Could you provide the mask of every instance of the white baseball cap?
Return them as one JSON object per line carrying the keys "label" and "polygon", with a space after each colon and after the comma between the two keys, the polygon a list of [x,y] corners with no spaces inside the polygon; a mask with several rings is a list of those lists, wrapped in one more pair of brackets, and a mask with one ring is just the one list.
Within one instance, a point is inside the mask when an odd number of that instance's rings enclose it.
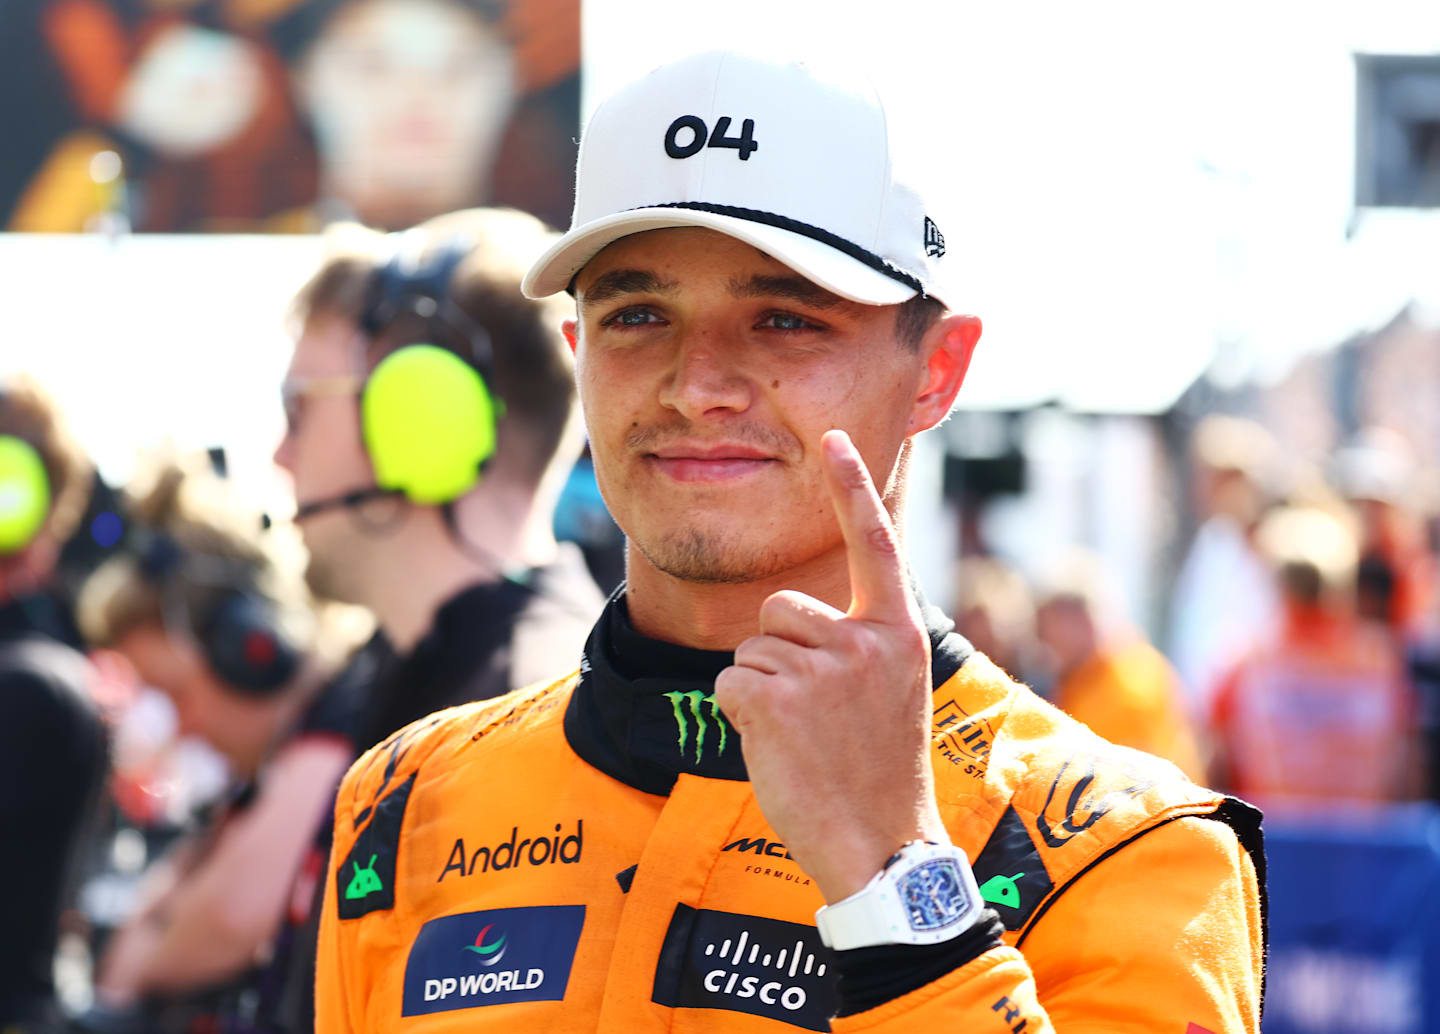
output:
{"label": "white baseball cap", "polygon": [[945,251],[944,238],[896,159],[882,102],[870,84],[794,61],[778,63],[734,53],[714,52],[683,59],[653,72],[603,101],[587,125],[579,148],[576,200],[570,230],[539,258],[522,282],[523,293],[534,299],[566,290],[578,271],[607,245],[626,235],[667,227],[705,227],[747,242],[835,294],[863,304],[894,305],[920,294],[944,299],[938,264]]}

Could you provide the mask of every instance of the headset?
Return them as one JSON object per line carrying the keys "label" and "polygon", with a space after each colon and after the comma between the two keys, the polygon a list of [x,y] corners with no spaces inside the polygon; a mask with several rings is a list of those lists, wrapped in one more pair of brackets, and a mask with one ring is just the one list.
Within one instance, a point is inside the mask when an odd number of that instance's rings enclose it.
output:
{"label": "headset", "polygon": [[[167,631],[180,626],[198,643],[211,670],[240,695],[255,699],[273,698],[288,686],[300,667],[301,651],[284,630],[276,603],[254,590],[253,579],[241,564],[221,557],[189,551],[170,534],[152,528],[137,532],[138,567],[143,578],[160,590]],[[223,588],[216,602],[202,613],[194,613],[175,589],[181,578]]]}
{"label": "headset", "polygon": [[[449,286],[457,268],[475,248],[477,242],[460,234],[425,253],[425,234],[414,229],[400,234],[398,247],[369,280],[357,324],[367,341],[374,341],[396,321],[408,317],[419,320],[429,332],[443,327],[451,338],[469,345],[469,361],[438,345],[422,341],[401,346],[376,365],[360,391],[362,438],[376,476],[376,485],[299,505],[293,519],[298,522],[334,508],[355,510],[368,501],[399,496],[419,505],[439,506],[452,541],[464,554],[491,565],[497,559],[462,533],[451,505],[478,484],[495,452],[498,422],[505,414],[505,401],[493,393],[493,346],[490,333],[453,300]],[[545,592],[531,581],[532,569],[500,570],[503,581],[575,611],[577,605],[566,597]]]}
{"label": "headset", "polygon": [[43,460],[33,445],[16,435],[0,434],[0,556],[14,555],[25,549],[35,538],[44,525],[51,505],[51,486]]}
{"label": "headset", "polygon": [[424,238],[402,234],[399,248],[369,281],[358,325],[372,342],[399,318],[415,317],[430,331],[441,326],[469,347],[469,362],[443,347],[423,341],[400,347],[381,361],[367,377],[360,396],[361,422],[364,444],[376,476],[376,486],[303,505],[296,513],[297,521],[335,507],[351,508],[371,499],[398,494],[419,505],[447,505],[476,486],[495,451],[498,421],[503,414],[503,402],[492,393],[493,350],[490,335],[450,297],[449,283],[458,266],[474,248],[473,242],[460,236],[444,243],[422,261],[412,242],[422,246]]}

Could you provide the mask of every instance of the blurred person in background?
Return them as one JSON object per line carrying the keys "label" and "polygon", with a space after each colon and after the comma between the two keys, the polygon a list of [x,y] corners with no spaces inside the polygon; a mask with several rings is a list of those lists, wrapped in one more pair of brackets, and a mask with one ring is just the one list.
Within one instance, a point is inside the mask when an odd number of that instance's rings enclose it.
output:
{"label": "blurred person in background", "polygon": [[263,218],[307,202],[315,193],[315,160],[288,93],[288,70],[254,33],[256,5],[158,0],[47,0],[32,5],[26,49],[0,70],[6,93],[45,98],[0,119],[12,170],[0,179],[0,211],[8,211],[7,229],[31,232],[229,230],[254,228]]}
{"label": "blurred person in background", "polygon": [[579,102],[579,3],[571,0],[183,0],[11,0],[0,45],[0,89],[31,102],[0,114],[0,134],[7,142],[7,162],[0,166],[0,224],[14,230],[53,232],[94,230],[314,232],[336,219],[359,219],[388,228],[403,227],[435,214],[480,203],[510,203],[557,222],[569,211]]}
{"label": "blurred person in background", "polygon": [[505,5],[478,0],[323,0],[299,5],[279,32],[283,45],[294,52],[295,92],[314,129],[320,161],[319,208],[322,223],[342,218],[396,231],[441,213],[467,207],[491,197],[490,179],[500,144],[518,97],[516,60],[502,22]]}
{"label": "blurred person in background", "polygon": [[581,446],[570,353],[560,333],[555,300],[533,301],[519,294],[520,276],[553,236],[538,220],[519,211],[490,209],[451,214],[393,238],[351,226],[332,232],[332,253],[295,299],[298,339],[283,390],[288,428],[274,458],[293,478],[299,526],[310,553],[308,580],[319,594],[370,608],[400,661],[377,689],[362,748],[436,709],[500,694],[540,679],[558,653],[580,650],[602,601],[577,548],[553,538],[554,503]]}
{"label": "blurred person in background", "polygon": [[1353,606],[1358,547],[1355,531],[1339,516],[1317,508],[1287,507],[1269,513],[1257,531],[1257,543],[1271,567],[1283,600],[1283,619],[1278,628],[1244,655],[1214,693],[1212,725],[1217,747],[1214,768],[1216,781],[1237,793],[1273,805],[1330,804],[1334,802],[1378,803],[1412,796],[1417,785],[1414,706],[1393,641],[1379,626],[1358,619]]}
{"label": "blurred person in background", "polygon": [[1034,608],[1029,589],[1023,576],[994,557],[966,556],[959,563],[955,612],[956,628],[972,645],[1006,672],[1019,677],[1029,674],[1034,665]]}
{"label": "blurred person in background", "polygon": [[114,1029],[121,1018],[147,1029],[184,1029],[224,1008],[224,989],[236,986],[277,943],[316,822],[329,810],[337,780],[354,754],[352,723],[356,703],[348,686],[332,681],[341,644],[330,642],[303,585],[298,563],[287,564],[216,477],[164,463],[150,484],[132,494],[130,550],[102,565],[85,585],[78,604],[82,628],[91,643],[120,652],[142,680],[167,694],[174,704],[181,734],[197,734],[228,760],[236,788],[209,826],[186,840],[150,870],[136,910],[108,943],[97,973],[97,1008],[88,1019],[93,1026]]}
{"label": "blurred person in background", "polygon": [[32,382],[20,381],[0,386],[0,829],[6,830],[6,849],[0,853],[0,884],[5,890],[0,919],[0,1031],[59,1030],[53,973],[59,926],[106,770],[106,735],[88,690],[93,675],[84,656],[43,631],[27,610],[27,603],[43,593],[53,580],[62,545],[71,537],[86,511],[94,474],[89,461],[73,442],[51,400]]}
{"label": "blurred person in background", "polygon": [[1431,623],[1407,652],[1406,660],[1408,676],[1417,696],[1417,719],[1423,739],[1423,745],[1426,795],[1433,801],[1440,802],[1440,626],[1433,618]]}
{"label": "blurred person in background", "polygon": [[1389,628],[1401,642],[1417,632],[1419,623],[1427,617],[1434,597],[1435,575],[1418,499],[1419,467],[1412,450],[1401,435],[1384,427],[1370,427],[1361,432],[1335,456],[1335,480],[1340,491],[1355,510],[1360,523],[1359,554],[1356,570],[1355,606],[1360,617]]}
{"label": "blurred person in background", "polygon": [[1035,626],[1038,640],[1048,654],[1054,674],[1051,699],[1060,708],[1112,743],[1142,750],[1175,763],[1191,780],[1202,781],[1204,769],[1177,675],[1163,655],[1134,630],[1117,628],[1106,602],[1104,576],[1095,557],[1077,552],[1066,559],[1058,576],[1043,591],[1036,612]]}
{"label": "blurred person in background", "polygon": [[1403,436],[1390,428],[1376,426],[1362,429],[1334,458],[1333,479],[1337,488],[1353,508],[1359,523],[1359,556],[1355,574],[1355,608],[1360,618],[1388,631],[1404,656],[1421,732],[1428,795],[1440,801],[1440,624],[1435,613],[1437,568],[1425,518],[1432,503],[1429,484],[1414,451]]}
{"label": "blurred person in background", "polygon": [[1193,478],[1201,522],[1174,583],[1168,648],[1192,712],[1198,719],[1209,711],[1208,695],[1226,669],[1279,614],[1279,600],[1267,568],[1253,546],[1252,535],[1266,505],[1265,476],[1275,450],[1273,438],[1256,423],[1231,416],[1211,415],[1201,420],[1192,439]]}
{"label": "blurred person in background", "polygon": [[[1424,743],[1427,796],[1440,803],[1440,593],[1431,593],[1428,610],[1406,648],[1406,662],[1410,681],[1416,693],[1419,717]],[[1427,554],[1433,570],[1440,566],[1440,470],[1432,468],[1421,475],[1417,501],[1425,519]]]}

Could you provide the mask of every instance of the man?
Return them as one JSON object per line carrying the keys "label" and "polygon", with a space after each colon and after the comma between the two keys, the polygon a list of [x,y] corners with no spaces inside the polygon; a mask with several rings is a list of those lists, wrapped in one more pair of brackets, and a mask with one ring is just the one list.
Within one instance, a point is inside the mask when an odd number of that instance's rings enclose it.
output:
{"label": "man", "polygon": [[[514,210],[473,210],[437,218],[394,240],[352,226],[335,233],[333,254],[296,297],[295,312],[300,331],[284,389],[288,427],[274,459],[293,476],[301,531],[311,556],[308,578],[320,595],[369,607],[393,650],[404,657],[398,673],[381,687],[359,741],[361,749],[435,709],[499,694],[553,674],[554,657],[576,655],[602,601],[576,548],[556,543],[551,529],[554,503],[580,447],[570,355],[558,333],[555,304],[522,298],[518,282],[526,266],[554,237],[538,220]],[[421,502],[399,488],[377,486],[377,464],[403,465],[417,459],[405,451],[436,455],[473,432],[465,369],[476,370],[503,407],[483,470],[461,456],[458,482]],[[376,367],[417,341],[451,352],[465,368],[441,371],[437,389],[401,395],[388,417],[403,438],[398,449],[381,440],[394,426],[379,432]],[[439,393],[460,392],[449,405]]]}
{"label": "man", "polygon": [[1190,779],[1203,779],[1201,758],[1177,676],[1163,655],[1135,630],[1121,627],[1108,612],[1098,558],[1082,552],[1067,558],[1056,581],[1046,589],[1036,613],[1035,628],[1054,673],[1051,701],[1060,709],[1112,743],[1145,751],[1175,763]]}
{"label": "man", "polygon": [[0,884],[11,890],[0,905],[0,927],[7,931],[0,949],[0,1030],[45,1031],[61,1029],[52,972],[61,916],[106,770],[106,737],[87,690],[91,669],[82,654],[41,630],[48,624],[33,612],[55,580],[61,547],[73,536],[86,510],[94,478],[90,463],[66,431],[53,402],[31,382],[22,381],[0,389],[0,826],[9,832],[8,849],[0,853]]}
{"label": "man", "polygon": [[315,130],[320,162],[320,208],[343,211],[373,227],[402,228],[438,213],[454,210],[492,196],[491,174],[501,140],[517,100],[516,62],[495,6],[458,0],[348,0],[298,6],[280,33],[286,50],[298,46],[295,91]]}
{"label": "man", "polygon": [[[555,658],[577,656],[603,599],[576,547],[554,541],[554,504],[580,446],[571,357],[556,329],[564,306],[523,298],[518,287],[526,267],[556,236],[536,219],[514,210],[478,209],[440,217],[393,239],[353,226],[336,230],[332,255],[297,296],[295,311],[300,331],[284,389],[288,428],[274,459],[293,476],[300,528],[310,553],[309,580],[319,595],[367,606],[377,618],[380,632],[343,675],[362,699],[348,731],[357,755],[397,729],[437,709],[498,695],[553,674]],[[300,903],[275,968],[285,969],[273,1017],[276,1029],[310,1030],[316,915],[307,913],[328,849],[328,819],[292,899]],[[428,484],[438,472],[446,484]]]}
{"label": "man", "polygon": [[711,53],[664,67],[599,107],[582,141],[574,226],[526,277],[531,295],[573,289],[578,317],[567,324],[599,484],[628,541],[628,580],[593,630],[576,675],[497,702],[430,717],[363,757],[341,786],[317,969],[318,1030],[964,1030],[1258,1030],[1262,936],[1258,828],[1249,809],[1189,784],[1172,766],[1105,744],[1007,678],[915,597],[898,551],[910,438],[947,415],[981,332],[974,317],[946,314],[938,264],[944,239],[893,160],[883,110],[871,92],[797,66]]}
{"label": "man", "polygon": [[1201,720],[1208,714],[1214,689],[1225,668],[1276,620],[1280,608],[1273,580],[1255,549],[1252,536],[1267,503],[1266,483],[1276,450],[1274,439],[1258,423],[1231,416],[1212,414],[1199,421],[1192,439],[1191,471],[1194,496],[1201,519],[1179,570],[1171,597],[1169,654],[1179,674],[1191,716]]}
{"label": "man", "polygon": [[1212,721],[1219,755],[1214,762],[1216,781],[1269,807],[1306,810],[1331,809],[1340,801],[1357,808],[1413,798],[1419,794],[1417,724],[1412,690],[1406,683],[1400,650],[1385,630],[1355,613],[1355,589],[1358,547],[1355,532],[1340,519],[1318,508],[1284,507],[1268,513],[1256,531],[1257,546],[1269,564],[1282,600],[1282,619],[1237,660],[1214,694]]}
{"label": "man", "polygon": [[88,643],[123,655],[143,682],[169,696],[181,734],[201,737],[228,761],[235,784],[213,819],[181,840],[148,870],[136,906],[107,941],[94,978],[98,1004],[86,1022],[112,1030],[121,1020],[164,1027],[161,1016],[206,1017],[209,1022],[262,960],[273,956],[291,904],[291,889],[311,847],[318,818],[331,810],[336,782],[354,757],[345,720],[352,706],[334,672],[355,638],[330,628],[305,591],[297,565],[285,561],[225,482],[208,471],[165,461],[127,485],[125,510],[131,521],[126,550],[103,563],[79,591],[77,613]]}

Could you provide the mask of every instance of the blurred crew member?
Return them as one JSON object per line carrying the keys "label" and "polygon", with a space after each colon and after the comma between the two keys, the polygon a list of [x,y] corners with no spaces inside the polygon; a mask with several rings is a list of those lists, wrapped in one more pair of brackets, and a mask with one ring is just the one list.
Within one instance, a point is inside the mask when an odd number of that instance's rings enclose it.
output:
{"label": "blurred crew member", "polygon": [[1034,606],[1029,588],[1019,573],[994,557],[966,556],[958,564],[956,615],[956,630],[1003,670],[1018,677],[1028,677],[1034,653]]}
{"label": "blurred crew member", "polygon": [[1181,693],[1178,677],[1162,654],[1136,632],[1108,628],[1098,568],[1076,557],[1062,584],[1052,587],[1035,613],[1038,638],[1050,656],[1055,675],[1051,699],[1058,707],[1108,741],[1151,753],[1176,763],[1192,780],[1203,778],[1203,766]]}
{"label": "blurred crew member", "polygon": [[1281,626],[1248,652],[1220,684],[1214,699],[1213,726],[1218,743],[1217,779],[1238,793],[1271,804],[1375,803],[1409,796],[1417,790],[1414,704],[1393,639],[1380,627],[1358,619],[1352,608],[1357,555],[1356,535],[1341,520],[1320,509],[1286,508],[1268,514],[1257,532],[1257,543],[1274,570],[1284,603]]}
{"label": "blurred crew member", "polygon": [[101,721],[85,689],[91,674],[85,656],[39,630],[26,608],[50,586],[62,545],[73,535],[86,509],[93,476],[91,465],[69,436],[51,400],[32,383],[0,384],[0,825],[6,844],[0,855],[0,1031],[47,1031],[59,1029],[52,976],[60,916],[65,906],[87,822],[104,779],[107,745]]}
{"label": "blurred crew member", "polygon": [[1355,607],[1361,618],[1387,626],[1401,643],[1419,632],[1421,623],[1429,617],[1435,590],[1435,563],[1428,550],[1424,524],[1419,509],[1419,468],[1412,451],[1401,435],[1380,426],[1366,429],[1336,455],[1334,477],[1342,493],[1355,509],[1360,519],[1359,556],[1355,572]]}
{"label": "blurred crew member", "polygon": [[1199,422],[1192,440],[1194,496],[1203,519],[1187,551],[1173,587],[1168,652],[1178,672],[1191,716],[1199,720],[1209,713],[1209,696],[1221,675],[1253,640],[1276,621],[1280,602],[1271,577],[1251,538],[1266,502],[1266,484],[1275,447],[1273,439],[1258,423],[1226,415],[1209,415]]}
{"label": "blurred crew member", "polygon": [[183,732],[207,739],[229,762],[238,782],[235,796],[208,829],[188,840],[153,870],[141,906],[109,943],[96,976],[99,1000],[108,1010],[122,1011],[150,1000],[171,1000],[230,985],[260,961],[284,925],[292,886],[310,848],[315,821],[330,807],[336,782],[355,749],[348,730],[354,703],[344,686],[329,682],[336,666],[317,638],[317,624],[298,568],[288,571],[215,479],[165,466],[147,491],[132,497],[132,551],[105,562],[87,582],[80,597],[79,616],[87,639],[125,654],[142,680],[170,696]]}
{"label": "blurred crew member", "polygon": [[581,445],[570,356],[559,331],[564,306],[523,298],[518,285],[527,266],[555,237],[538,220],[517,211],[490,209],[443,216],[395,238],[348,226],[332,232],[334,251],[295,299],[299,335],[284,388],[288,430],[274,457],[293,477],[298,523],[311,556],[307,577],[319,595],[369,607],[401,662],[376,693],[375,708],[361,738],[362,750],[413,720],[440,708],[497,695],[545,677],[557,656],[578,651],[602,602],[577,548],[554,540],[553,507]]}
{"label": "blurred crew member", "polygon": [[414,723],[353,765],[338,795],[317,966],[318,1032],[681,1031],[1049,1032],[1057,1029],[1258,1031],[1263,942],[1258,815],[1186,780],[1174,766],[1107,744],[1006,676],[915,596],[899,543],[912,438],[948,416],[981,332],[975,317],[949,313],[943,235],[906,175],[905,149],[873,88],[841,69],[710,52],[664,66],[601,103],[581,141],[574,225],[532,267],[523,288],[536,298],[573,290],[577,316],[566,323],[598,484],[628,543],[626,585],[609,600],[580,657],[554,654],[559,679]]}

